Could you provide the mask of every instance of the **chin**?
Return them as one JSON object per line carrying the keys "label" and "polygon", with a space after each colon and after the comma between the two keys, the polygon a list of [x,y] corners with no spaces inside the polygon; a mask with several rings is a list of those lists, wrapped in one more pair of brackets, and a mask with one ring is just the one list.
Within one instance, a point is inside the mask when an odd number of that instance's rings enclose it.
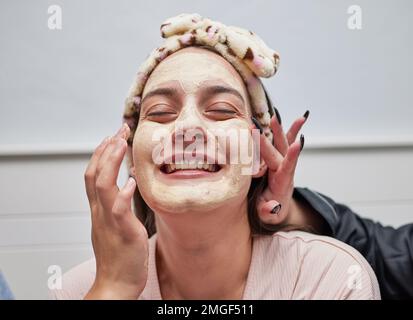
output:
{"label": "chin", "polygon": [[168,185],[163,188],[158,184],[156,188],[151,194],[146,201],[151,208],[156,212],[165,212],[175,214],[191,213],[212,211],[226,205],[234,198],[235,194],[217,183],[208,186],[196,185],[182,185],[172,186]]}

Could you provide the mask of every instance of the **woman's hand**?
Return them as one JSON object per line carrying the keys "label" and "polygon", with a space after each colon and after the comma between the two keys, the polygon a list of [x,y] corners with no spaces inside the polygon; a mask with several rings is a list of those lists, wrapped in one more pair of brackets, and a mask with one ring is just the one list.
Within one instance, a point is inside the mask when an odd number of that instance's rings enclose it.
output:
{"label": "woman's hand", "polygon": [[85,173],[85,179],[86,189],[91,211],[92,221],[92,242],[96,260],[96,276],[94,284],[85,298],[90,299],[137,299],[145,287],[147,276],[148,242],[148,236],[145,228],[133,212],[131,208],[131,202],[136,186],[136,181],[132,177],[120,191],[116,183],[119,170],[127,148],[126,140],[131,132],[127,125],[123,125],[116,135],[106,139],[97,147],[92,156]]}
{"label": "woman's hand", "polygon": [[296,225],[299,217],[298,211],[302,211],[302,206],[297,203],[292,197],[294,189],[294,176],[298,158],[304,144],[304,137],[302,134],[299,141],[295,141],[298,134],[308,117],[309,113],[308,110],[303,116],[295,120],[285,136],[282,126],[277,117],[273,116],[270,123],[274,138],[274,146],[262,133],[260,137],[260,151],[261,155],[268,167],[268,184],[259,198],[257,206],[257,211],[260,218],[264,223],[277,225],[278,224]]}

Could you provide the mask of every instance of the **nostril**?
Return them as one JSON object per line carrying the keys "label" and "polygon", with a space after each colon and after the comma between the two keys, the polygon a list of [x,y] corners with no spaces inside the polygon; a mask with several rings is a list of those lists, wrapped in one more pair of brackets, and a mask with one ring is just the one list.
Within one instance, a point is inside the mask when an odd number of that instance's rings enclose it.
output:
{"label": "nostril", "polygon": [[198,132],[198,133],[195,134],[193,138],[193,141],[198,140],[200,140],[204,138],[204,135],[203,134]]}
{"label": "nostril", "polygon": [[185,140],[184,139],[184,133],[179,132],[181,133],[176,133],[174,136],[176,140],[181,141]]}

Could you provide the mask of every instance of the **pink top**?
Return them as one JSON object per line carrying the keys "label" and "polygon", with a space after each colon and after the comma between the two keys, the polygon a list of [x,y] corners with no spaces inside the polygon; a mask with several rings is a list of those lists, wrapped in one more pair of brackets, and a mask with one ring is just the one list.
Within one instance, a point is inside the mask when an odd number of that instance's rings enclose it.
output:
{"label": "pink top", "polygon": [[[380,299],[378,283],[374,273],[367,261],[353,248],[333,238],[297,231],[290,232],[279,232],[271,236],[254,236],[252,257],[243,299],[264,299],[268,300],[279,299]],[[61,290],[54,290],[49,293],[53,299],[81,299],[86,295],[93,283],[95,275],[95,260],[91,259],[77,266],[66,273],[63,277]],[[144,290],[139,298],[145,300],[154,299],[158,300],[162,299],[158,280],[155,257],[156,243],[156,233],[149,240],[148,278]]]}

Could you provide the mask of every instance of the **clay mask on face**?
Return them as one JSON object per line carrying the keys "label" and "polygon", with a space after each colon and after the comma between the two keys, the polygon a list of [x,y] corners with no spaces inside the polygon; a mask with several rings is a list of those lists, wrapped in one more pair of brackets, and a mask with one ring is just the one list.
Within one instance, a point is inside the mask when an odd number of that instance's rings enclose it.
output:
{"label": "clay mask on face", "polygon": [[[215,54],[206,50],[192,48],[184,49],[185,57],[181,57],[181,52],[176,53],[168,57],[168,61],[159,65],[152,74],[143,91],[143,97],[149,91],[163,83],[173,79],[179,82],[183,90],[187,94],[195,94],[204,81],[210,80],[214,78],[223,80],[229,85],[246,94],[245,88],[239,75],[233,67],[222,58]],[[215,58],[222,59],[221,63],[217,63]]]}
{"label": "clay mask on face", "polygon": [[143,95],[144,102],[147,93],[165,84],[178,83],[181,88],[182,106],[177,109],[179,114],[176,120],[164,123],[150,121],[145,118],[146,107],[144,103],[142,105],[140,122],[134,136],[133,153],[134,165],[140,192],[146,203],[156,212],[167,212],[176,213],[185,212],[208,211],[224,206],[230,202],[241,204],[246,198],[251,180],[251,176],[241,174],[242,165],[232,164],[223,165],[218,172],[207,174],[192,178],[175,178],[162,172],[154,163],[152,157],[152,151],[158,142],[152,140],[154,132],[161,129],[173,132],[179,120],[186,128],[197,127],[207,130],[213,130],[218,128],[223,130],[240,129],[249,129],[248,119],[250,115],[248,103],[242,106],[240,116],[223,121],[214,121],[205,117],[199,110],[197,103],[197,94],[201,86],[208,82],[221,81],[241,93],[244,101],[248,101],[246,90],[240,76],[228,62],[214,53],[198,48],[183,49],[164,60],[153,72],[148,80]]}

